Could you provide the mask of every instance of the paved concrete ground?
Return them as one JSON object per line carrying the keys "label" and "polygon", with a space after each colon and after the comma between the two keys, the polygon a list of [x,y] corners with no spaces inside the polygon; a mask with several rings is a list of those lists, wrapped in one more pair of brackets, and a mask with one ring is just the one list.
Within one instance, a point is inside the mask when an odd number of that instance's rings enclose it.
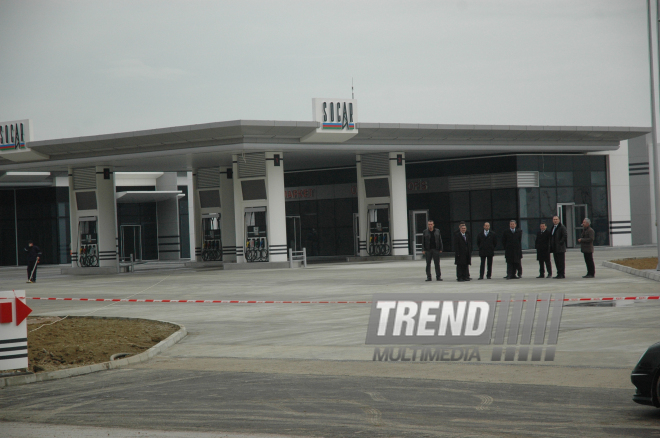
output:
{"label": "paved concrete ground", "polygon": [[[629,373],[644,349],[660,339],[660,302],[624,302],[612,307],[567,305],[564,309],[555,362],[488,362],[373,362],[373,347],[364,345],[370,306],[362,304],[309,305],[275,304],[150,304],[29,301],[39,315],[96,315],[140,317],[173,321],[187,326],[190,336],[152,361],[132,368],[6,389],[0,392],[0,422],[0,436],[28,436],[44,423],[61,425],[63,433],[100,434],[122,436],[157,430],[177,431],[181,437],[191,432],[334,436],[590,436],[660,436],[660,410],[633,404]],[[29,296],[178,299],[367,300],[376,292],[564,292],[569,297],[640,296],[660,294],[660,283],[600,267],[602,260],[656,255],[655,247],[598,250],[595,255],[597,270],[595,279],[582,279],[586,269],[580,252],[567,253],[567,280],[539,279],[534,255],[525,255],[523,280],[504,281],[504,258],[496,257],[494,279],[457,284],[450,260],[442,259],[444,282],[424,282],[424,262],[409,262],[312,265],[305,270],[224,271],[183,269],[149,270],[116,276],[76,277],[59,275],[54,268],[40,269],[38,284],[24,284],[24,268],[0,269],[1,289],[26,289]],[[478,266],[472,267],[472,277],[477,278]]]}

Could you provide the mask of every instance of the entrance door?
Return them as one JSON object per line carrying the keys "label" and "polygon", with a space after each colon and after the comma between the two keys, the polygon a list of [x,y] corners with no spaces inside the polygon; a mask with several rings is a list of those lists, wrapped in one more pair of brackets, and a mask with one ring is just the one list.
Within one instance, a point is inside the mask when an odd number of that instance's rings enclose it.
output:
{"label": "entrance door", "polygon": [[411,210],[409,213],[409,243],[410,253],[414,259],[423,252],[423,231],[427,228],[428,218],[428,210]]}
{"label": "entrance door", "polygon": [[353,218],[354,240],[354,251],[356,256],[360,256],[360,247],[359,240],[360,236],[359,227],[359,217],[358,213],[353,213]]}
{"label": "entrance door", "polygon": [[287,244],[287,248],[291,249],[294,251],[301,251],[302,249],[301,224],[301,220],[300,216],[286,216],[286,226]]}
{"label": "entrance door", "polygon": [[583,229],[582,222],[584,218],[588,217],[588,210],[586,204],[580,204],[566,203],[566,204],[557,204],[557,213],[561,221],[567,229],[567,247],[571,248],[575,247]]}
{"label": "entrance door", "polygon": [[130,261],[132,254],[133,260],[137,261],[142,260],[141,227],[140,225],[121,225],[120,230],[120,257],[122,261]]}

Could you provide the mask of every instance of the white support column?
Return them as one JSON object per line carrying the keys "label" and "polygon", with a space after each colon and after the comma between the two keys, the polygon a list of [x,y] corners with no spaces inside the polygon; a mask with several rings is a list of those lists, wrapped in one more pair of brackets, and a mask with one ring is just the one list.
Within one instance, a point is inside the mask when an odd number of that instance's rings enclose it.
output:
{"label": "white support column", "polygon": [[[180,260],[180,236],[178,198],[174,198],[168,200],[157,202],[158,256],[159,260]],[[156,180],[156,191],[177,191],[177,172],[166,172]]]}
{"label": "white support column", "polygon": [[98,220],[98,233],[99,267],[117,267],[118,236],[117,233],[117,215],[115,190],[115,178],[113,169],[110,167],[109,179],[104,179],[104,170],[105,166],[96,166],[96,189]]}
{"label": "white support column", "polygon": [[69,192],[69,203],[70,225],[70,243],[71,265],[73,267],[77,267],[78,263],[77,262],[79,249],[78,234],[78,211],[76,202],[76,198],[74,190],[73,173],[73,168],[69,167],[68,170]]}
{"label": "white support column", "polygon": [[246,246],[245,231],[245,225],[243,199],[241,183],[239,178],[238,165],[238,155],[233,155],[232,157],[233,167],[232,165],[233,172],[234,212],[234,234],[236,242],[236,263],[245,263],[244,251]]}
{"label": "white support column", "polygon": [[190,193],[190,201],[193,205],[193,216],[194,226],[192,230],[191,240],[193,243],[194,251],[191,255],[191,261],[202,262],[202,257],[201,253],[202,249],[201,208],[200,204],[197,177],[197,168],[192,173],[192,193]]}
{"label": "white support column", "polygon": [[628,141],[621,141],[619,149],[615,151],[608,152],[609,157],[608,162],[608,186],[610,218],[610,246],[632,246],[631,225],[630,194],[629,171],[628,148]]}
{"label": "white support column", "polygon": [[659,241],[657,222],[659,220],[656,216],[657,212],[656,206],[656,202],[660,202],[660,194],[656,194],[654,179],[656,163],[654,159],[654,154],[652,148],[652,136],[647,134],[648,144],[648,151],[649,173],[650,196],[651,226],[651,243],[657,244]]}
{"label": "white support column", "polygon": [[[392,255],[409,255],[408,242],[408,221],[407,194],[405,162],[405,154],[402,152],[392,152],[389,154],[390,162],[390,184],[391,204],[390,208],[392,224],[391,222]],[[397,156],[401,155],[401,163],[399,166]]]}
{"label": "white support column", "polygon": [[[287,262],[286,222],[285,199],[283,167],[283,154],[280,150],[279,152],[266,152],[266,177],[267,199],[267,211],[269,254],[269,262]],[[275,167],[274,158],[274,154],[278,154],[280,158],[280,165]]]}
{"label": "white support column", "polygon": [[195,221],[195,205],[197,204],[195,187],[193,185],[193,172],[187,172],[186,183],[188,190],[188,216],[189,228],[188,226],[189,239],[190,261],[196,261],[195,252],[196,244],[195,235],[196,231],[199,226]]}
{"label": "white support column", "polygon": [[233,173],[233,167],[220,167],[220,195],[222,212],[221,213],[221,233],[223,249],[223,261],[235,262],[237,258],[237,254],[236,221],[234,196],[234,179],[228,176]]}
{"label": "white support column", "polygon": [[364,257],[368,256],[367,249],[368,229],[369,223],[364,179],[362,175],[361,155],[356,155],[357,185],[358,207],[359,239],[359,256]]}

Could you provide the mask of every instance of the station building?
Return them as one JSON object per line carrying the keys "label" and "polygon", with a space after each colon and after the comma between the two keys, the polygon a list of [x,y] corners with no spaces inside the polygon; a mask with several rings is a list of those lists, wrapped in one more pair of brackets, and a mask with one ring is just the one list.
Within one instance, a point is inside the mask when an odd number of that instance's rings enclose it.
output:
{"label": "station building", "polygon": [[189,260],[194,263],[280,263],[288,260],[288,251],[306,251],[308,258],[359,257],[410,257],[420,252],[421,234],[430,218],[441,231],[446,251],[451,249],[451,234],[465,221],[476,245],[476,235],[488,221],[497,234],[508,229],[509,219],[516,219],[523,232],[523,248],[533,248],[535,235],[542,221],[549,224],[556,213],[569,230],[568,246],[576,247],[583,217],[591,218],[598,246],[621,246],[656,242],[653,187],[649,177],[649,127],[513,126],[359,123],[355,99],[313,99],[312,121],[232,121],[56,140],[32,141],[30,120],[2,123],[0,147],[0,265],[26,264],[24,249],[29,239],[42,248],[44,263],[111,272],[125,260],[160,261]]}

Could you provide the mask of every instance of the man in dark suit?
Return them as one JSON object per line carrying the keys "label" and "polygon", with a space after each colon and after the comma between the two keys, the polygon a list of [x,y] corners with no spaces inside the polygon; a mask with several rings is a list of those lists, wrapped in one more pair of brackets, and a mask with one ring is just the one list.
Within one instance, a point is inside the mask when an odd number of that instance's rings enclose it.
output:
{"label": "man in dark suit", "polygon": [[431,260],[434,261],[436,277],[437,281],[442,281],[440,265],[440,254],[443,250],[443,243],[439,229],[434,228],[434,220],[428,220],[428,228],[423,233],[423,253],[426,257],[426,273],[427,277],[426,281],[432,281],[431,272]]}
{"label": "man in dark suit", "polygon": [[537,252],[537,260],[539,263],[540,275],[536,278],[545,278],[545,268],[547,268],[548,278],[552,278],[552,265],[550,259],[550,241],[551,235],[547,228],[545,223],[540,223],[540,230],[537,234],[535,244],[535,248]]}
{"label": "man in dark suit", "polygon": [[483,280],[486,262],[487,262],[487,279],[491,279],[492,271],[492,264],[495,248],[497,244],[497,239],[495,233],[490,230],[490,225],[487,221],[484,225],[484,231],[478,234],[477,239],[477,245],[479,249],[479,255],[481,259],[479,280]]}
{"label": "man in dark suit", "polygon": [[552,252],[555,263],[556,273],[558,274],[553,278],[560,279],[565,278],[565,257],[567,241],[567,231],[565,226],[561,224],[558,216],[553,216],[553,227],[551,231],[550,246],[550,252]]}
{"label": "man in dark suit", "polygon": [[453,247],[455,254],[455,261],[457,276],[457,281],[470,281],[469,266],[471,262],[472,242],[471,237],[464,222],[459,225],[459,230],[454,233],[453,240]]}
{"label": "man in dark suit", "polygon": [[516,272],[521,273],[522,271],[521,265],[522,253],[522,230],[516,228],[517,224],[515,220],[511,220],[509,230],[504,231],[502,235],[502,242],[505,252],[505,257],[507,265],[507,274],[506,279],[512,279],[521,278],[521,275],[516,276]]}

